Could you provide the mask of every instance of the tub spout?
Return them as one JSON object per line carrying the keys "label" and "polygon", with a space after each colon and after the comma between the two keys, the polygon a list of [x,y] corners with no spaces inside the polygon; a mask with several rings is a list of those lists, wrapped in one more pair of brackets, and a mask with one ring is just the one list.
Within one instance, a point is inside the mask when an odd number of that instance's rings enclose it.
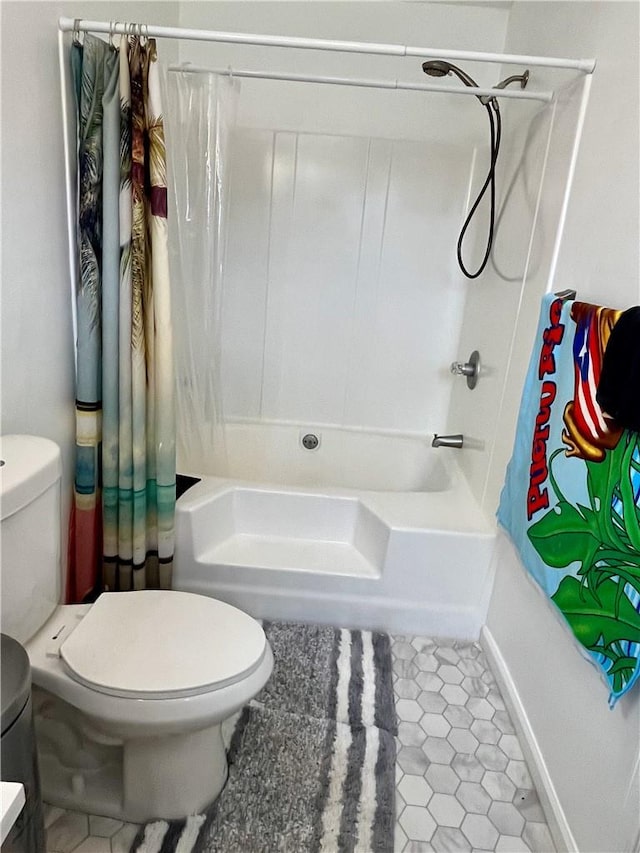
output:
{"label": "tub spout", "polygon": [[441,435],[435,434],[431,446],[435,448],[440,447],[458,448],[459,449],[463,447],[463,434],[445,435]]}

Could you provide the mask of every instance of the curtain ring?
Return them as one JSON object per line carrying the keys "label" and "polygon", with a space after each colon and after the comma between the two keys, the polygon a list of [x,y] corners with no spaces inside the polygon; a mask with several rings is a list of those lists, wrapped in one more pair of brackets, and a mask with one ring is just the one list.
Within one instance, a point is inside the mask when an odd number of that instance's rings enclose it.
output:
{"label": "curtain ring", "polygon": [[80,27],[81,19],[75,18],[73,25],[73,44],[77,45],[81,45],[80,32]]}
{"label": "curtain ring", "polygon": [[118,22],[116,21],[110,21],[109,28],[109,43],[111,47],[116,48],[118,46],[114,43],[114,39],[116,35],[116,29]]}

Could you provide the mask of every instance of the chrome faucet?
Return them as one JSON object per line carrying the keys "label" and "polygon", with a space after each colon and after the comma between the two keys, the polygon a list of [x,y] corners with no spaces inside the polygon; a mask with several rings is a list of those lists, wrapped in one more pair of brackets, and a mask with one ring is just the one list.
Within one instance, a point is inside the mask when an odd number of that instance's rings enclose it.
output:
{"label": "chrome faucet", "polygon": [[464,439],[462,434],[442,435],[435,434],[431,446],[435,448],[440,447],[458,448],[458,449],[462,448]]}

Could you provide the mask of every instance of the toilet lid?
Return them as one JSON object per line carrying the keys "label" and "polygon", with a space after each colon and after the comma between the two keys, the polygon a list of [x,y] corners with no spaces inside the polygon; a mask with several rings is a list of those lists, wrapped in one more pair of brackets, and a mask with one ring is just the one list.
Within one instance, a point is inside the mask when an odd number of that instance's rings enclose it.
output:
{"label": "toilet lid", "polygon": [[206,596],[174,591],[145,590],[141,591],[102,594],[66,640],[60,645],[60,655],[73,678],[97,691],[121,697],[155,699],[183,697],[211,691],[230,685],[246,677],[260,665],[266,650],[266,638],[259,623],[237,608]]}

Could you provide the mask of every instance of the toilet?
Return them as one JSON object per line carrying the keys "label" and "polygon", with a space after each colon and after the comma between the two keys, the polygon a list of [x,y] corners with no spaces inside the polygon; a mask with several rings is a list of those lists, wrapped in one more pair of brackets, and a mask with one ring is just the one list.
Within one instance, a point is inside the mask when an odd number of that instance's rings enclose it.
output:
{"label": "toilet", "polygon": [[44,800],[55,805],[134,822],[156,818],[173,819],[200,812],[218,796],[227,778],[227,764],[221,726],[261,690],[273,670],[273,655],[260,624],[237,608],[209,597],[184,592],[152,590],[101,594],[93,605],[61,605],[61,454],[57,445],[44,437],[11,435],[0,438],[0,473],[2,630],[25,646],[32,668],[35,725]]}

